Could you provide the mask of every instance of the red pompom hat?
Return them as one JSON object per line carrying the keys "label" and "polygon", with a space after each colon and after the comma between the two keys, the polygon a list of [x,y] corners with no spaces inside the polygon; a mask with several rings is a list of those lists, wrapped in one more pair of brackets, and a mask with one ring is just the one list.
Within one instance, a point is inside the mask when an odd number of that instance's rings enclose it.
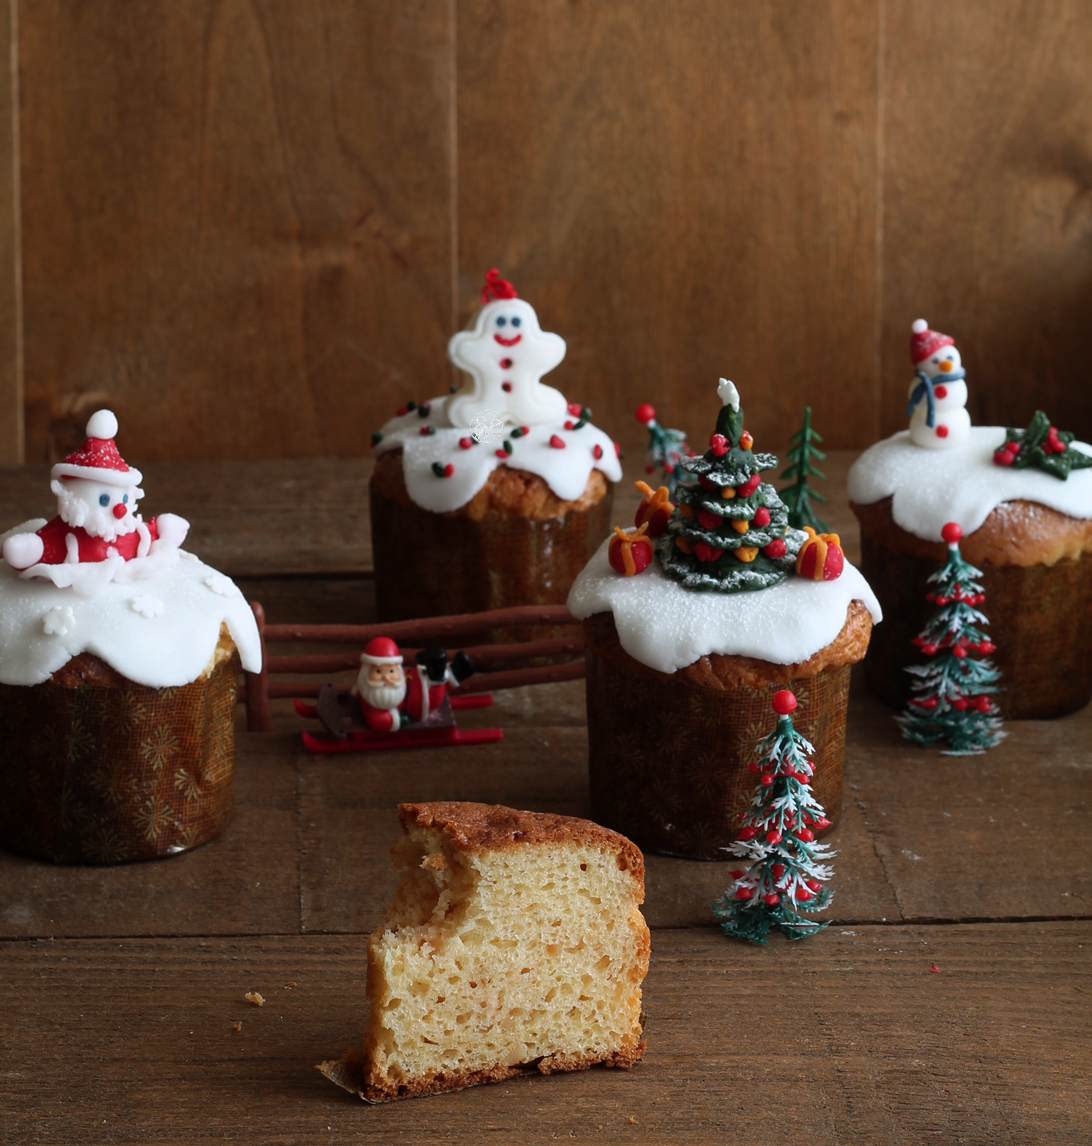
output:
{"label": "red pompom hat", "polygon": [[389,664],[402,664],[403,658],[395,641],[386,637],[375,637],[367,644],[360,658],[362,663],[378,665]]}
{"label": "red pompom hat", "polygon": [[929,329],[926,321],[919,318],[913,322],[910,344],[910,351],[912,362],[916,366],[925,360],[942,347],[955,344],[954,339],[947,335]]}
{"label": "red pompom hat", "polygon": [[86,426],[87,442],[80,448],[52,467],[51,478],[81,478],[126,487],[138,485],[142,480],[142,475],[138,470],[128,467],[119,453],[114,440],[118,430],[118,420],[110,410],[100,410],[91,416]]}

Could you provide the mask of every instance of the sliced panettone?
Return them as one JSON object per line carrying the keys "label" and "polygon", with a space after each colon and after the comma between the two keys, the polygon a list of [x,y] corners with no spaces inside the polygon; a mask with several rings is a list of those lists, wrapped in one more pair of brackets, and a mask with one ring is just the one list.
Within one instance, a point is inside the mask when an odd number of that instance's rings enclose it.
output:
{"label": "sliced panettone", "polygon": [[532,1068],[542,1072],[583,1069],[596,1064],[628,1068],[643,1055],[641,989],[649,961],[649,932],[639,909],[644,897],[643,856],[630,840],[586,820],[470,803],[402,804],[403,837],[391,852],[404,873],[384,923],[369,939],[367,992],[371,1007],[363,1055],[321,1065],[328,1077],[376,1102],[498,1081]]}

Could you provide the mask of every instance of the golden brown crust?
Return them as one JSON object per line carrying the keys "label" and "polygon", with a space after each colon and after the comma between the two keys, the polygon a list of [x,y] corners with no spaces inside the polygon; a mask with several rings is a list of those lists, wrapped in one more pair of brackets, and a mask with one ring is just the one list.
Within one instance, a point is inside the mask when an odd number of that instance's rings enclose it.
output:
{"label": "golden brown crust", "polygon": [[[1092,520],[1074,518],[1034,502],[1016,500],[1003,503],[993,510],[980,528],[962,539],[960,549],[964,560],[979,568],[987,562],[995,567],[1053,565],[1063,558],[1076,559],[1086,552],[1092,552]],[[877,543],[893,550],[943,561],[947,551],[943,541],[926,541],[904,530],[894,522],[892,515],[892,498],[888,497],[869,505],[850,504],[862,527]]]}
{"label": "golden brown crust", "polygon": [[[109,688],[129,688],[134,682],[115,670],[95,654],[81,653],[71,659],[53,673],[43,685],[67,688],[79,688],[87,685]],[[222,622],[219,639],[209,663],[197,679],[207,678],[220,663],[235,652],[236,647],[228,631],[226,624]]]}
{"label": "golden brown crust", "polygon": [[629,871],[641,886],[643,899],[644,862],[642,852],[626,837],[588,820],[556,814],[514,810],[503,806],[456,801],[399,804],[399,816],[405,833],[415,826],[443,831],[454,848],[468,852],[512,847],[549,842],[554,843],[571,841],[617,850],[620,869]]}
{"label": "golden brown crust", "polygon": [[[493,472],[481,490],[465,505],[441,516],[450,517],[465,517],[478,522],[488,515],[503,518],[521,518],[529,520],[559,519],[574,511],[581,512],[600,501],[610,489],[609,483],[600,470],[592,469],[583,494],[575,501],[564,500],[557,497],[541,477],[506,465],[500,465]],[[371,483],[376,492],[403,505],[412,505],[404,480],[401,449],[395,449],[377,456]]]}
{"label": "golden brown crust", "polygon": [[788,681],[811,678],[824,670],[858,662],[864,658],[872,631],[872,618],[866,606],[860,600],[853,600],[848,608],[846,622],[835,640],[801,664],[781,665],[742,655],[707,655],[672,674],[663,674],[635,660],[622,648],[612,614],[608,612],[594,614],[583,621],[585,640],[601,660],[621,665],[631,671],[651,674],[719,691],[741,687],[759,689]]}

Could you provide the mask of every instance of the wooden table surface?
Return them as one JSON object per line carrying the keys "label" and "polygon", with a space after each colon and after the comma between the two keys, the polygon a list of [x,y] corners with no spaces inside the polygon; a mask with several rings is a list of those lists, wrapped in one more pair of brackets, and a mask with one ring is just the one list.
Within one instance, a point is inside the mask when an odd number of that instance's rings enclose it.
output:
{"label": "wooden table surface", "polygon": [[[495,708],[465,713],[464,725],[501,724],[500,744],[369,756],[314,757],[304,752],[287,702],[274,702],[275,731],[237,736],[235,819],[221,838],[191,853],[158,862],[115,867],[61,867],[0,853],[0,1142],[7,1143],[401,1142],[848,1143],[1084,1143],[1092,1141],[1092,710],[1048,723],[1011,724],[1007,741],[982,758],[948,758],[903,744],[887,710],[855,682],[849,721],[843,820],[836,832],[831,927],[809,940],[758,947],[728,940],[712,924],[708,905],[728,884],[726,865],[648,856],[646,915],[653,932],[651,969],[645,985],[648,1054],[634,1069],[527,1078],[426,1099],[369,1107],[322,1079],[313,1065],[361,1041],[367,934],[381,921],[395,880],[387,852],[398,833],[395,805],[401,800],[468,799],[579,815],[587,812],[583,684],[579,681],[497,693]],[[171,509],[193,520],[191,548],[262,600],[272,621],[373,620],[364,461],[311,462],[145,466],[146,514]],[[0,519],[9,525],[52,509],[43,470],[0,471]],[[842,491],[848,454],[828,459],[830,519],[854,553],[857,543]],[[243,999],[250,990],[265,996],[261,1009]]]}

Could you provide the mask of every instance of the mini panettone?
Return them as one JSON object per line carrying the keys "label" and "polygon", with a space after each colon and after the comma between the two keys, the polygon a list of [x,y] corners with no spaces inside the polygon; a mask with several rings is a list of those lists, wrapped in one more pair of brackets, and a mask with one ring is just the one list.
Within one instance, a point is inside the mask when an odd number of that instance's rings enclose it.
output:
{"label": "mini panettone", "polygon": [[609,524],[612,484],[622,476],[616,445],[590,422],[590,411],[539,380],[562,361],[566,347],[560,336],[542,330],[535,310],[491,270],[473,326],[450,339],[449,356],[470,379],[460,392],[428,401],[407,403],[372,439],[376,463],[370,487],[370,497],[377,608],[384,621],[533,604],[560,604]]}
{"label": "mini panettone", "polygon": [[642,853],[627,839],[586,820],[479,804],[454,802],[401,805],[399,813],[405,835],[391,852],[403,875],[384,922],[369,939],[367,992],[370,1008],[363,1051],[320,1066],[326,1076],[374,1103],[503,1080],[534,1069],[543,1074],[601,1065],[629,1068],[645,1053],[640,989],[649,963],[649,932],[639,909],[645,895]]}
{"label": "mini panettone", "polygon": [[863,657],[880,610],[868,583],[843,556],[837,536],[790,528],[785,505],[760,473],[778,465],[774,455],[753,452],[734,385],[721,379],[722,410],[704,455],[680,459],[673,513],[654,541],[655,558],[644,561],[652,514],[633,532],[619,531],[601,547],[575,582],[567,604],[584,625],[592,816],[650,851],[708,859],[724,859],[753,793],[752,752],[776,692],[790,687],[799,702],[796,727],[815,745],[815,794],[832,825],[839,817],[850,666]]}
{"label": "mini panettone", "polygon": [[886,619],[872,643],[864,666],[871,690],[894,707],[906,706],[912,682],[905,668],[923,661],[913,642],[933,609],[926,597],[927,579],[948,558],[942,531],[948,522],[960,526],[962,559],[982,572],[982,586],[989,603],[989,634],[1000,679],[996,702],[1004,719],[1041,719],[1064,715],[1087,704],[1092,691],[1092,447],[1053,427],[1041,411],[1026,429],[970,425],[964,406],[967,388],[960,357],[951,338],[931,330],[919,319],[912,328],[911,353],[917,372],[911,386],[911,426],[868,449],[849,470],[848,493],[861,530],[862,569],[877,591]]}
{"label": "mini panettone", "polygon": [[217,836],[231,817],[236,687],[239,668],[261,669],[260,641],[253,614],[234,583],[180,548],[189,525],[176,515],[162,514],[146,523],[136,511],[141,474],[124,463],[114,441],[118,422],[110,411],[98,411],[87,425],[87,444],[52,469],[59,514],[51,521],[33,520],[3,534],[0,570],[0,723],[5,749],[0,756],[0,847],[60,862],[120,862],[175,854]]}

